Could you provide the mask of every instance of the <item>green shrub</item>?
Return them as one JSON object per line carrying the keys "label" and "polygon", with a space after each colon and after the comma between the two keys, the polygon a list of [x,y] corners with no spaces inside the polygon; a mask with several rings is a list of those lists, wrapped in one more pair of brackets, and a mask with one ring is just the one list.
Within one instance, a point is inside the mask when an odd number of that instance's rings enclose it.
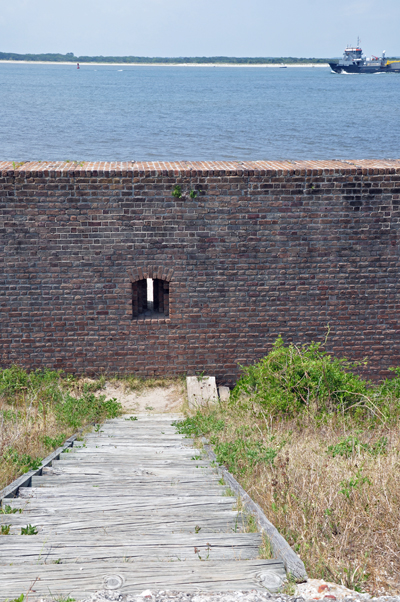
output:
{"label": "green shrub", "polygon": [[81,397],[76,398],[67,393],[62,401],[54,408],[58,422],[74,429],[76,429],[90,422],[100,422],[106,418],[114,418],[120,414],[121,410],[121,405],[115,398],[106,400],[106,395],[101,395],[97,398],[93,392],[85,392]]}
{"label": "green shrub", "polygon": [[[61,385],[63,378],[61,371],[54,371],[47,369],[29,372],[18,366],[14,365],[9,368],[0,371],[0,395],[9,400],[14,400],[16,396],[25,396],[36,394],[40,391],[40,397],[43,402],[55,401],[59,400],[62,395]],[[65,380],[70,380],[67,376]]]}
{"label": "green shrub", "polygon": [[360,362],[350,362],[346,359],[337,359],[325,352],[321,343],[313,343],[299,347],[293,344],[286,346],[280,336],[274,343],[272,351],[258,363],[243,369],[243,373],[231,395],[231,403],[251,401],[258,403],[264,410],[273,415],[282,414],[292,416],[306,408],[316,413],[341,411],[354,406],[368,394],[368,383],[349,370],[360,366]]}

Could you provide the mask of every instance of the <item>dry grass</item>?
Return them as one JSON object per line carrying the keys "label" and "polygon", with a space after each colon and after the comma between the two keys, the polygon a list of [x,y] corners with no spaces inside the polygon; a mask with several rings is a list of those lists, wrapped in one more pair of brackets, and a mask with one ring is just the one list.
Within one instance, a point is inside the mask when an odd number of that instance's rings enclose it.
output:
{"label": "dry grass", "polygon": [[23,473],[35,466],[35,460],[46,457],[54,447],[48,444],[50,439],[60,444],[67,438],[73,434],[73,428],[60,427],[53,412],[39,412],[38,404],[22,397],[12,403],[7,402],[4,398],[0,398],[0,490]]}
{"label": "dry grass", "polygon": [[186,391],[185,379],[180,377],[154,377],[146,378],[133,375],[119,375],[107,378],[107,382],[113,385],[122,386],[125,393],[132,393],[130,392],[142,393],[150,389],[159,388],[167,388],[173,386],[177,386],[181,392]]}
{"label": "dry grass", "polygon": [[[266,515],[301,557],[311,578],[322,578],[342,584],[350,588],[375,594],[400,594],[400,476],[399,465],[400,429],[398,424],[365,424],[336,416],[327,416],[322,421],[306,414],[296,419],[270,421],[256,408],[240,410],[231,406],[203,411],[225,421],[225,430],[210,432],[210,437],[218,447],[229,442],[235,446],[240,439],[251,450],[253,442],[278,452],[273,462],[252,462],[246,451],[225,453],[225,463],[249,494],[262,508]],[[354,446],[347,455],[334,455],[327,447],[336,445],[350,436],[362,443]],[[382,448],[382,438],[388,441]]]}
{"label": "dry grass", "polygon": [[31,376],[17,366],[11,369],[0,371],[0,490],[22,474],[40,466],[42,459],[48,455],[81,427],[86,427],[96,421],[103,421],[106,417],[116,415],[120,412],[119,404],[111,400],[97,399],[94,392],[102,388],[103,383],[99,381],[90,382],[86,379],[77,379],[54,372],[35,373]]}

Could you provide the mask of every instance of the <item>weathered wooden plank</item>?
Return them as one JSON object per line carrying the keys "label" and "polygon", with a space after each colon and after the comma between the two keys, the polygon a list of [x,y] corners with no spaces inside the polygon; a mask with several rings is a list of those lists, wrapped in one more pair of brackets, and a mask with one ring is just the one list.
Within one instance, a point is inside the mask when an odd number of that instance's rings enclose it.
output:
{"label": "weathered wooden plank", "polygon": [[126,509],[87,509],[85,513],[82,509],[78,513],[70,508],[44,509],[31,510],[27,509],[21,514],[4,515],[0,517],[0,524],[24,525],[29,523],[38,526],[47,524],[51,525],[80,524],[105,523],[109,524],[116,523],[129,524],[165,526],[165,532],[168,533],[168,525],[181,523],[186,524],[205,525],[214,521],[221,521],[224,525],[230,521],[241,523],[245,520],[240,513],[227,509],[221,509],[216,513],[214,508],[200,510],[194,514],[192,509],[183,509],[177,514],[162,509],[150,511]]}
{"label": "weathered wooden plank", "polygon": [[54,489],[68,491],[71,487],[81,489],[89,489],[93,487],[110,491],[110,487],[114,489],[114,494],[119,490],[124,489],[132,491],[133,495],[142,494],[148,491],[154,491],[159,495],[165,492],[169,495],[173,491],[181,493],[187,491],[190,495],[194,494],[198,495],[199,487],[206,487],[208,491],[215,494],[224,495],[224,490],[218,481],[207,482],[205,479],[201,480],[183,483],[166,481],[163,483],[158,483],[154,480],[150,482],[136,481],[131,479],[122,480],[117,478],[88,478],[84,476],[81,480],[74,478],[70,480],[66,478],[54,477],[33,477],[32,482],[32,487],[26,489]]}
{"label": "weathered wooden plank", "polygon": [[213,474],[205,475],[201,473],[198,477],[194,476],[186,479],[180,479],[178,473],[171,475],[167,478],[150,474],[137,474],[133,471],[122,473],[116,470],[108,472],[99,470],[95,471],[88,470],[81,473],[56,473],[32,478],[32,487],[39,486],[58,486],[63,487],[73,483],[82,484],[99,484],[103,483],[108,486],[113,484],[122,483],[134,486],[151,485],[161,487],[177,485],[186,485],[196,487],[219,484],[220,482]]}
{"label": "weathered wooden plank", "polygon": [[[109,497],[110,493],[110,488],[105,485],[97,485],[89,483],[79,485],[71,483],[69,486],[61,487],[53,486],[55,487],[20,487],[19,494],[19,498],[30,498],[49,499],[53,498],[102,497]],[[131,497],[140,494],[140,496],[149,498],[162,495],[167,496],[173,496],[198,497],[199,491],[198,487],[179,486],[179,483],[162,487],[154,487],[144,484],[141,487],[135,483],[131,485],[126,484],[118,487],[113,486],[113,495],[120,497]],[[207,488],[208,494],[218,497],[222,496],[221,486],[217,484],[213,486],[210,484]],[[234,502],[235,498],[230,498]]]}
{"label": "weathered wooden plank", "polygon": [[126,595],[140,592],[146,589],[165,589],[185,591],[201,590],[208,591],[268,590],[274,592],[281,586],[285,577],[284,569],[281,562],[260,560],[247,560],[239,562],[235,561],[180,562],[126,563],[87,563],[72,571],[70,565],[38,565],[34,566],[22,565],[1,567],[0,584],[0,601],[4,602],[9,597],[16,597],[33,587],[29,599],[34,601],[34,597],[48,596],[50,591],[54,597],[65,597],[66,593],[77,599],[86,597],[97,590],[117,590]]}
{"label": "weathered wooden plank", "polygon": [[188,534],[169,534],[161,538],[157,535],[139,535],[131,539],[126,537],[123,532],[119,538],[115,535],[105,537],[104,533],[98,537],[86,533],[81,539],[75,534],[66,533],[60,536],[46,535],[29,536],[11,535],[5,537],[0,550],[0,564],[7,564],[17,562],[21,564],[26,562],[49,563],[59,560],[63,563],[72,562],[90,562],[94,560],[113,561],[133,561],[137,559],[162,559],[173,558],[203,561],[207,560],[242,559],[257,559],[261,538],[260,534],[248,534],[238,533],[233,535],[228,533]]}
{"label": "weathered wooden plank", "polygon": [[[157,536],[147,535],[131,542],[120,541],[112,537],[108,538],[106,543],[102,537],[90,537],[85,540],[85,545],[92,546],[100,545],[104,547],[120,545],[130,545],[136,547],[152,547],[157,545],[161,547],[188,547],[192,549],[194,546],[201,547],[216,547],[229,548],[233,546],[256,546],[260,545],[262,539],[260,533],[220,534],[212,534],[204,535],[201,533],[194,535],[187,535],[183,541],[181,536],[166,533],[162,540]],[[25,536],[18,535],[10,536],[2,537],[2,544],[0,550],[7,549],[17,549],[30,546],[34,548],[41,545],[55,545],[73,548],[79,544],[74,536],[65,536],[48,540],[39,535]]]}
{"label": "weathered wooden plank", "polygon": [[202,531],[203,534],[213,532],[217,529],[222,532],[240,532],[244,521],[243,517],[234,512],[224,511],[214,514],[198,514],[194,516],[187,514],[179,517],[168,515],[138,515],[123,513],[114,513],[110,516],[100,512],[92,512],[89,516],[82,514],[57,513],[57,515],[39,515],[35,513],[25,513],[21,515],[9,515],[0,518],[0,523],[11,525],[11,535],[19,535],[21,527],[32,523],[39,530],[39,534],[50,532],[74,532],[79,531],[83,533],[99,529],[101,533],[113,534],[119,531],[126,533],[134,531],[144,534],[150,534],[154,532],[172,533],[184,530],[188,532],[195,533]]}
{"label": "weathered wooden plank", "polygon": [[84,454],[93,454],[91,455],[115,453],[136,458],[144,456],[147,457],[151,457],[155,459],[160,455],[171,458],[181,459],[190,458],[193,453],[194,449],[184,446],[168,447],[164,447],[136,446],[131,444],[123,445],[111,443],[103,445],[99,444],[78,445],[72,449],[70,453],[79,455]]}
{"label": "weathered wooden plank", "polygon": [[88,504],[93,508],[103,507],[105,503],[113,505],[117,507],[121,506],[125,503],[129,508],[146,508],[150,511],[160,507],[176,509],[186,506],[192,506],[193,510],[206,506],[221,507],[232,510],[236,502],[235,498],[226,497],[222,498],[215,495],[211,495],[200,499],[195,496],[181,495],[173,495],[160,498],[160,496],[143,496],[139,499],[128,495],[125,496],[119,495],[114,504],[110,499],[110,497],[101,493],[91,496],[74,492],[74,495],[66,496],[47,496],[19,498],[13,501],[12,507],[17,508],[24,508],[27,502],[30,508],[50,507],[61,508],[74,504],[76,508],[80,508]]}
{"label": "weathered wooden plank", "polygon": [[[131,459],[121,454],[114,454],[109,456],[105,455],[101,456],[100,455],[92,456],[89,455],[83,456],[69,454],[60,456],[60,461],[79,467],[79,465],[92,466],[92,465],[101,466],[121,466],[121,470],[125,467],[130,467],[147,468],[167,470],[178,470],[185,474],[185,472],[197,467],[210,471],[210,465],[204,460],[181,459],[181,460],[166,459],[158,457],[153,460],[149,458],[141,458]],[[215,468],[211,469],[215,472]]]}

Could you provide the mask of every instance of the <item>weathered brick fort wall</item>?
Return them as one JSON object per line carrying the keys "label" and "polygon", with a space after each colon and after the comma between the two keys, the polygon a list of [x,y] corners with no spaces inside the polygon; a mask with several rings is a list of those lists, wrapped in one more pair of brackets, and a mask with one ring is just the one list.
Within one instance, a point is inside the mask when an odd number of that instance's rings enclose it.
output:
{"label": "weathered brick fort wall", "polygon": [[[286,341],[305,342],[323,339],[327,323],[332,328],[327,350],[356,359],[369,356],[371,376],[384,377],[389,366],[400,364],[399,298],[400,162],[259,162],[247,163],[54,163],[0,164],[0,290],[1,366],[17,363],[32,368],[47,366],[88,373],[194,374],[201,371],[218,376],[220,384],[233,382],[238,373],[238,364],[247,364],[265,355],[279,333]],[[169,283],[169,316],[158,319],[132,318],[132,290],[135,282],[148,276]],[[170,193],[179,184],[184,194],[179,200]],[[189,197],[190,189],[200,192],[196,198]]]}

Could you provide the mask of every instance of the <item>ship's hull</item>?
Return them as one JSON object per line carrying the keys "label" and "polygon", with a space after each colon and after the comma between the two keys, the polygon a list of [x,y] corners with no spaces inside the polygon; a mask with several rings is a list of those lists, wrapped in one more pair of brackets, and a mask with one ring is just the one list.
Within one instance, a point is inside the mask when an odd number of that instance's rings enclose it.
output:
{"label": "ship's hull", "polygon": [[380,73],[400,73],[400,66],[389,65],[387,66],[381,66],[380,64],[374,65],[342,65],[338,63],[329,63],[331,70],[335,72],[340,74],[345,73],[369,74]]}

